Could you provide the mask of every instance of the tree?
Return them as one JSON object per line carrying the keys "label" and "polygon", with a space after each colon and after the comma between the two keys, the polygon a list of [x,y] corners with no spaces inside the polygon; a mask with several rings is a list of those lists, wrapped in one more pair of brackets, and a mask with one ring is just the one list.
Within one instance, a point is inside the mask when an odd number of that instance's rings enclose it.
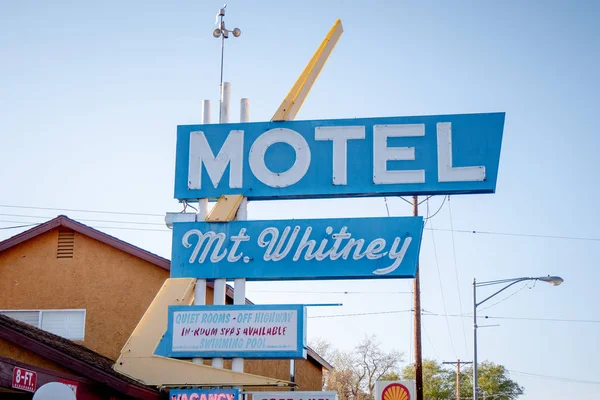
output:
{"label": "tree", "polygon": [[[455,395],[455,374],[442,366],[439,362],[432,360],[425,359],[422,364],[423,378],[423,391],[424,399],[429,400],[453,399]],[[402,379],[415,380],[415,368],[414,364],[405,367],[402,372]]]}
{"label": "tree", "polygon": [[375,336],[365,337],[351,352],[345,352],[335,349],[326,341],[318,340],[310,345],[332,363],[334,369],[325,375],[324,389],[337,391],[340,400],[373,400],[373,394],[375,382],[392,373],[398,374],[398,369],[402,354],[396,350],[386,351],[382,349],[380,343],[376,341]]}
{"label": "tree", "polygon": [[[478,383],[480,390],[489,398],[496,400],[514,400],[524,393],[524,388],[510,378],[509,374],[505,367],[488,361],[478,363]],[[472,379],[473,369],[470,367],[464,370],[462,374],[461,397],[472,397]],[[480,399],[485,397],[480,391]]]}
{"label": "tree", "polygon": [[[489,399],[500,400],[512,400],[516,399],[523,394],[524,390],[516,381],[511,380],[505,367],[489,362],[478,363],[478,382],[481,390],[479,399],[483,399],[483,392]],[[438,362],[433,360],[423,360],[423,387],[425,400],[431,400],[454,399],[456,388],[456,374],[455,370],[446,368]],[[472,366],[461,371],[461,398],[466,399],[472,399]],[[414,365],[409,365],[402,370],[402,379],[415,379],[415,370]]]}

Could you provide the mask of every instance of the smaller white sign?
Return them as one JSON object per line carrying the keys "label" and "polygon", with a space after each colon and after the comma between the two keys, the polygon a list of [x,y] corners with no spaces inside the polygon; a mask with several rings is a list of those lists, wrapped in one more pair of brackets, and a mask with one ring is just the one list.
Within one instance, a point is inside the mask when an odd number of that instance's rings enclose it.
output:
{"label": "smaller white sign", "polygon": [[300,305],[267,305],[263,306],[251,305],[229,306],[170,306],[169,331],[172,336],[168,357],[207,357],[282,358],[303,358],[305,336],[304,307]]}
{"label": "smaller white sign", "polygon": [[375,400],[412,400],[416,399],[416,395],[415,380],[403,380],[401,381],[377,381],[375,385]]}
{"label": "smaller white sign", "polygon": [[252,400],[338,400],[338,396],[336,391],[278,391],[276,392],[249,392],[252,396]]}

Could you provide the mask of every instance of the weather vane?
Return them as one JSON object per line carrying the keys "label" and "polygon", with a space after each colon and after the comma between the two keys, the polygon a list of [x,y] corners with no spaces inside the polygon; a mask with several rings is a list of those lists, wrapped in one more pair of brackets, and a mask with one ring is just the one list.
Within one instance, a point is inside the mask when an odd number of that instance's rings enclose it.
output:
{"label": "weather vane", "polygon": [[219,118],[219,122],[221,122],[222,114],[222,105],[224,96],[223,85],[223,71],[224,51],[224,47],[225,39],[229,38],[230,32],[234,37],[238,37],[241,35],[241,31],[239,28],[235,28],[231,31],[226,29],[225,24],[224,18],[225,14],[226,4],[220,9],[218,15],[217,13],[215,24],[219,26],[213,32],[213,36],[216,38],[221,38],[221,52],[220,75],[220,97]]}

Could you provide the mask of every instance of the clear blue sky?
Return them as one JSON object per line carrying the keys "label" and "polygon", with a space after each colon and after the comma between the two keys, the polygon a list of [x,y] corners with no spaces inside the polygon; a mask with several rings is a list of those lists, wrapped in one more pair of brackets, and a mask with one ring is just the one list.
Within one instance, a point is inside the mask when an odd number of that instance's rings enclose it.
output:
{"label": "clear blue sky", "polygon": [[[341,17],[345,31],[297,119],[392,116],[503,111],[507,115],[496,195],[454,196],[428,224],[428,228],[544,235],[599,238],[600,217],[597,210],[600,137],[596,129],[600,87],[599,30],[600,3],[590,1],[416,2],[394,1],[237,1],[227,3],[227,27],[240,26],[243,35],[226,43],[225,78],[232,83],[233,115],[238,115],[240,97],[251,99],[251,121],[268,121],[335,19]],[[181,209],[173,195],[176,124],[200,123],[202,99],[218,100],[220,42],[212,37],[215,15],[222,3],[202,1],[149,1],[44,2],[24,1],[0,3],[0,228],[47,220],[61,212],[4,207],[10,205],[156,214],[151,216],[62,212],[92,226],[153,229],[157,231],[102,228],[105,232],[170,258],[170,234],[159,215]],[[598,382],[600,323],[530,320],[536,318],[600,321],[599,241],[543,238],[425,230],[421,258],[423,308],[431,313],[467,314],[471,311],[471,279],[485,280],[552,274],[562,275],[566,282],[556,289],[540,282],[481,313],[492,316],[526,318],[488,320],[501,326],[479,330],[479,356],[520,372]],[[249,284],[249,297],[257,303],[344,302],[344,307],[310,310],[310,316],[404,310],[411,309],[412,301],[409,292],[410,280]],[[365,334],[376,334],[385,348],[398,348],[412,361],[411,314],[407,312],[364,316],[309,319],[309,338],[324,337],[343,349],[351,349]],[[344,200],[250,203],[249,219],[386,216],[384,199],[348,199]],[[472,329],[468,318],[424,316],[423,355],[443,361],[471,360]],[[512,373],[526,389],[525,399],[599,398],[600,385],[563,381]],[[387,199],[391,215],[409,215],[410,207],[397,197]],[[17,233],[20,229],[1,229],[0,240]],[[438,209],[442,197],[430,199],[431,213]],[[273,293],[284,290],[328,293]],[[519,290],[519,286],[496,299],[503,299]],[[132,225],[133,220],[157,225]],[[339,291],[369,292],[343,295]],[[96,222],[92,219],[130,222]]]}

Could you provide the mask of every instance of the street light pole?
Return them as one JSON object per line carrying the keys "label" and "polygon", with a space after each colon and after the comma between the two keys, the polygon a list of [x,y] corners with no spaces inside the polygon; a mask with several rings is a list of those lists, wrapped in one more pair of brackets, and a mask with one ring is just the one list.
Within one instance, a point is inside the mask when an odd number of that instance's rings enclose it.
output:
{"label": "street light pole", "polygon": [[[538,281],[546,282],[554,286],[560,285],[563,281],[562,277],[554,276],[548,276],[544,277],[526,277],[480,282],[478,283],[474,278],[473,283],[473,400],[477,400],[479,389],[478,384],[477,361],[477,317],[476,310],[478,306],[512,286],[520,282],[527,281]],[[498,284],[506,284],[506,285],[481,301],[477,303],[476,292],[477,287],[496,285]]]}
{"label": "street light pole", "polygon": [[478,396],[478,382],[477,375],[478,371],[477,368],[478,364],[477,355],[477,317],[476,310],[477,306],[476,295],[476,281],[474,278],[473,283],[473,400],[477,400]]}

